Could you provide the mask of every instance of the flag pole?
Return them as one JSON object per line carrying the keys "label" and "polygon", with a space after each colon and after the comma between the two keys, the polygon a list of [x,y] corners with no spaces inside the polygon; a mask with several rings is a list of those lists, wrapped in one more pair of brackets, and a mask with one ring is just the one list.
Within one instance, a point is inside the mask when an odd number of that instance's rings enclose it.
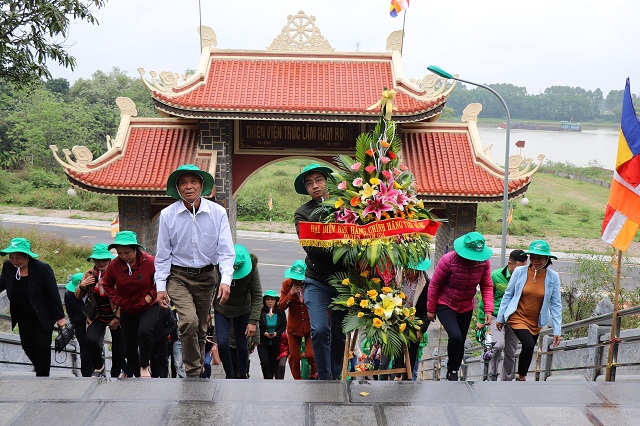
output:
{"label": "flag pole", "polygon": [[615,366],[617,363],[618,345],[619,335],[619,330],[617,326],[618,320],[618,313],[619,309],[618,305],[620,289],[622,255],[622,251],[618,250],[618,258],[616,276],[616,282],[611,329],[611,333],[609,341],[609,349],[605,381],[615,381]]}
{"label": "flag pole", "polygon": [[402,32],[401,45],[400,53],[402,57],[403,48],[403,45],[405,33],[405,29],[406,17],[407,9],[404,9],[403,22]]}

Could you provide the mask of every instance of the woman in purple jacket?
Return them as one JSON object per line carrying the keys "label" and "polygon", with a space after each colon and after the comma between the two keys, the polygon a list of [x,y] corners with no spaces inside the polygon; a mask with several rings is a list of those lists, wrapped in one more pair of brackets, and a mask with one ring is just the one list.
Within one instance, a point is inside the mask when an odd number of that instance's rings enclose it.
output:
{"label": "woman in purple jacket", "polygon": [[458,371],[464,355],[464,344],[472,316],[474,296],[479,283],[484,306],[487,307],[485,324],[491,324],[493,301],[493,288],[489,259],[492,254],[492,250],[486,246],[484,237],[479,232],[471,232],[458,238],[454,242],[454,250],[442,256],[435,269],[428,291],[427,316],[430,321],[434,320],[437,315],[448,336],[448,344],[447,381],[458,381]]}

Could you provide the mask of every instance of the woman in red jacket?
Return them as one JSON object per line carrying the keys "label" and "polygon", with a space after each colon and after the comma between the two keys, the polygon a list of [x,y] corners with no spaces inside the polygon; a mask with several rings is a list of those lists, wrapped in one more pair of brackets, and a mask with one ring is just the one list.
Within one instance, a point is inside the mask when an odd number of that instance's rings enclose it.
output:
{"label": "woman in red jacket", "polygon": [[108,246],[109,250],[116,248],[118,257],[111,261],[102,278],[103,287],[113,306],[115,317],[120,320],[126,349],[127,362],[136,377],[151,377],[149,367],[153,345],[153,337],[154,327],[158,319],[160,308],[156,300],[157,295],[154,278],[155,269],[154,264],[154,257],[143,251],[144,247],[137,242],[137,234],[131,231],[123,231],[116,234],[114,243]]}
{"label": "woman in red jacket", "polygon": [[479,232],[471,232],[458,238],[454,242],[454,251],[445,254],[438,263],[429,286],[427,308],[427,316],[430,321],[434,320],[437,315],[448,336],[448,344],[447,381],[458,381],[458,371],[464,355],[464,344],[472,316],[474,296],[479,283],[486,312],[485,324],[490,324],[492,319],[493,293],[493,288],[489,258],[492,254],[492,250],[486,246],[484,238]]}

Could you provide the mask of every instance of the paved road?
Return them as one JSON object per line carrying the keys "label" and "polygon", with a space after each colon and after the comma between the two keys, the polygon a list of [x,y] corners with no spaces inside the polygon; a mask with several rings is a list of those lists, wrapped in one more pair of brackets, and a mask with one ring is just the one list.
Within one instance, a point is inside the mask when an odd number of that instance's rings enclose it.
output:
{"label": "paved road", "polygon": [[[238,231],[237,242],[244,245],[253,253],[258,256],[263,288],[279,291],[282,280],[284,270],[292,264],[295,259],[304,259],[304,251],[298,244],[295,236],[286,234]],[[7,228],[15,228],[48,233],[75,243],[91,246],[97,243],[109,243],[113,241],[108,222],[36,217],[16,215],[0,215],[0,226]],[[559,254],[560,259],[554,262],[553,269],[559,272],[564,286],[570,286],[572,282],[571,270],[575,267],[575,262],[571,257]],[[635,267],[630,269],[630,276],[624,279],[622,283],[623,288],[635,289],[640,279],[640,268]],[[492,265],[499,265],[499,255],[491,258]]]}

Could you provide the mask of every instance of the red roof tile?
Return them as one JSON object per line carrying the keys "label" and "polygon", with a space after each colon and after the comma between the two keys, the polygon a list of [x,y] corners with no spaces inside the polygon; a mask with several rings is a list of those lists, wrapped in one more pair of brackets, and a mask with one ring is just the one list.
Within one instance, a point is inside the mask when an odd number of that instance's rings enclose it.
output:
{"label": "red roof tile", "polygon": [[[466,125],[451,125],[435,124],[424,124],[406,125],[402,127],[403,159],[416,178],[416,192],[431,201],[444,201],[464,198],[491,201],[503,197],[504,179],[504,171],[476,152]],[[528,185],[530,177],[509,180],[509,195],[513,196],[519,194]]]}
{"label": "red roof tile", "polygon": [[394,75],[394,66],[391,53],[371,54],[307,54],[300,52],[293,54],[278,52],[247,52],[215,51],[210,54],[209,65],[202,79],[190,82],[186,87],[175,88],[169,93],[152,90],[152,97],[157,100],[161,109],[163,104],[170,107],[170,114],[180,115],[180,111],[200,112],[282,114],[296,115],[315,114],[341,115],[378,118],[379,108],[367,112],[367,108],[379,100],[384,87],[397,89],[395,104],[399,110],[393,114],[396,121],[408,121],[411,117],[416,116],[414,121],[426,119],[425,115],[444,103],[445,97],[441,96],[436,99],[422,100],[418,98],[425,95],[408,86]]}
{"label": "red roof tile", "polygon": [[147,194],[164,195],[166,186],[166,181],[170,173],[182,164],[194,164],[201,169],[208,170],[211,156],[198,156],[198,147],[197,138],[198,134],[197,121],[168,119],[163,125],[161,120],[143,120],[139,122],[132,120],[130,131],[121,151],[105,155],[96,160],[97,164],[91,166],[92,171],[80,172],[69,168],[65,170],[71,181],[82,187],[98,189],[109,193],[126,195]]}

